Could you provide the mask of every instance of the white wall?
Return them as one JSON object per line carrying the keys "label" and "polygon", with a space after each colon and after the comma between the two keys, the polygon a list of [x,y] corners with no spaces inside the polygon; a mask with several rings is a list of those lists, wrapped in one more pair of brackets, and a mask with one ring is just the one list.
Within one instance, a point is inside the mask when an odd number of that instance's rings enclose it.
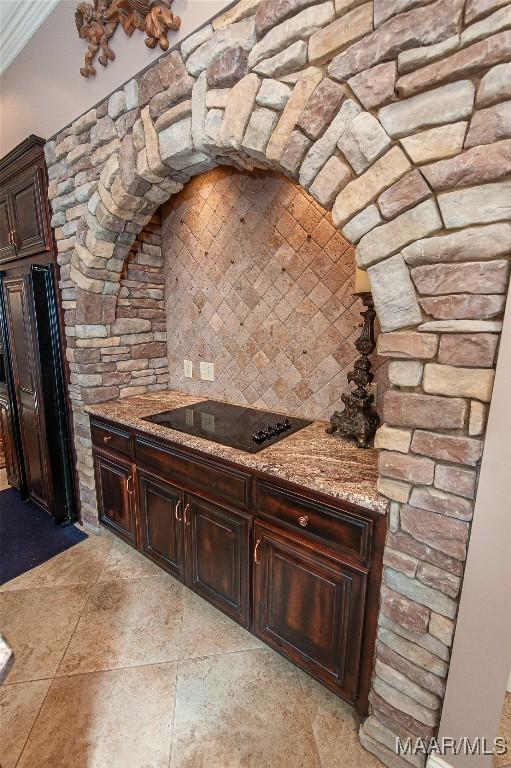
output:
{"label": "white wall", "polygon": [[[490,742],[497,735],[511,658],[511,538],[509,484],[511,461],[509,442],[511,431],[511,409],[509,405],[509,383],[511,375],[511,301],[508,301],[504,321],[476,502],[453,650],[442,714],[439,737],[486,737]],[[456,768],[490,768],[491,758],[487,756],[457,756],[448,755],[445,760]]]}
{"label": "white wall", "polygon": [[[143,69],[163,53],[158,47],[152,51],[145,46],[143,33],[136,30],[130,40],[119,25],[110,43],[117,57],[106,69],[96,63],[96,77],[86,79],[81,76],[79,70],[82,65],[87,42],[78,38],[74,18],[75,9],[80,0],[61,0],[28,43],[0,78],[0,157],[32,133],[47,139]],[[170,48],[223,10],[233,4],[233,0],[174,0],[171,10],[182,18],[181,28],[177,33],[169,32]]]}

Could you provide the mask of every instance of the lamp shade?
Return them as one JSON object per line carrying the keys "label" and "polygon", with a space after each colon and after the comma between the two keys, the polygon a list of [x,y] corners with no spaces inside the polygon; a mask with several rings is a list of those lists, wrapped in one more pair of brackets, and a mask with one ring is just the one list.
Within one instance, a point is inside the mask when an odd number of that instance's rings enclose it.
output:
{"label": "lamp shade", "polygon": [[370,293],[371,289],[369,278],[367,272],[356,267],[355,286],[354,292],[357,294]]}

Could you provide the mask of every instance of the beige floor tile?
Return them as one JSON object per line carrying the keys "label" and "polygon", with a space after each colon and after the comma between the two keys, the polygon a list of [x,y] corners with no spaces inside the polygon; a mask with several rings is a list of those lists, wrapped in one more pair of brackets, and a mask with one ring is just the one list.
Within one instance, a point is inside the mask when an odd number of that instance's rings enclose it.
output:
{"label": "beige floor tile", "polygon": [[168,768],[173,716],[176,673],[176,664],[166,664],[58,678],[53,681],[42,709],[17,768],[121,768]]}
{"label": "beige floor tile", "polygon": [[344,702],[331,692],[304,673],[298,672],[304,693],[305,702],[312,722],[312,726],[321,761],[321,768],[382,768],[382,763],[365,750],[361,745],[358,738],[359,721],[353,708]]}
{"label": "beige floor tile", "polygon": [[46,680],[32,682],[20,683],[0,687],[0,765],[4,768],[15,768],[16,764],[45,697],[51,681]]}
{"label": "beige floor tile", "polygon": [[511,766],[511,693],[507,693],[504,702],[500,727],[499,731],[499,735],[507,740],[507,753],[503,755],[495,755],[493,759],[493,768],[507,768]]}
{"label": "beige floor tile", "polygon": [[174,579],[160,572],[160,575],[144,578],[97,583],[93,589],[86,609],[82,616],[57,674],[61,675],[88,672],[176,660],[179,656],[181,637],[183,586]]}
{"label": "beige floor tile", "polygon": [[320,764],[308,715],[303,700],[303,695],[295,668],[269,649],[236,653],[194,660],[179,662],[171,768],[319,768]]}
{"label": "beige floor tile", "polygon": [[86,539],[67,550],[3,585],[0,591],[8,591],[46,587],[67,586],[94,583],[98,577],[111,546],[111,538],[92,534]]}
{"label": "beige floor tile", "polygon": [[114,536],[110,536],[111,542],[111,548],[104,562],[103,567],[99,576],[99,581],[108,581],[120,579],[132,579],[161,574],[163,571],[147,558],[121,540]]}
{"label": "beige floor tile", "polygon": [[235,622],[190,590],[185,589],[183,595],[183,618],[182,645],[180,658],[192,658],[267,647],[260,640],[245,630]]}
{"label": "beige floor tile", "polygon": [[14,651],[14,664],[6,681],[10,683],[46,678],[54,675],[85,605],[91,587],[87,585],[10,591],[0,593],[0,625],[6,640]]}

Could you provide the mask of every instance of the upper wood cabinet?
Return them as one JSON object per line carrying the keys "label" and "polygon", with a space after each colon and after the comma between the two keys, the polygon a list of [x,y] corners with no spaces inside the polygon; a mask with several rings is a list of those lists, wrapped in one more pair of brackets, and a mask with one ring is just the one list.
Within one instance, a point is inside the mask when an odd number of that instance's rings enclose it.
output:
{"label": "upper wood cabinet", "polygon": [[12,233],[13,227],[9,204],[9,197],[6,190],[0,193],[0,262],[8,261],[16,257],[16,253],[12,238]]}
{"label": "upper wood cabinet", "polygon": [[44,141],[35,137],[31,137],[2,160],[0,167],[0,264],[46,252],[53,249],[46,192],[44,159],[41,154]]}

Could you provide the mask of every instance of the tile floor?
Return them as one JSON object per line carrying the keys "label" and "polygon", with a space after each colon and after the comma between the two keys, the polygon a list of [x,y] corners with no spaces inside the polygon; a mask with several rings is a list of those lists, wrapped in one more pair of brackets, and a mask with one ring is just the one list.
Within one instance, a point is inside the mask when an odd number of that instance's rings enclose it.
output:
{"label": "tile floor", "polygon": [[357,736],[357,721],[353,710],[200,598],[113,536],[103,531],[0,588],[0,628],[15,652],[15,662],[6,683],[0,688],[0,765],[4,768],[287,768],[377,768],[382,765],[360,747]]}
{"label": "tile floor", "polygon": [[[0,627],[15,651],[15,662],[7,681],[0,689],[0,765],[4,768],[270,768],[381,768],[381,763],[361,748],[357,736],[357,719],[352,709],[118,539],[103,531],[0,588]],[[511,744],[511,694],[504,703],[501,732]],[[510,754],[494,759],[494,768],[511,768]]]}

